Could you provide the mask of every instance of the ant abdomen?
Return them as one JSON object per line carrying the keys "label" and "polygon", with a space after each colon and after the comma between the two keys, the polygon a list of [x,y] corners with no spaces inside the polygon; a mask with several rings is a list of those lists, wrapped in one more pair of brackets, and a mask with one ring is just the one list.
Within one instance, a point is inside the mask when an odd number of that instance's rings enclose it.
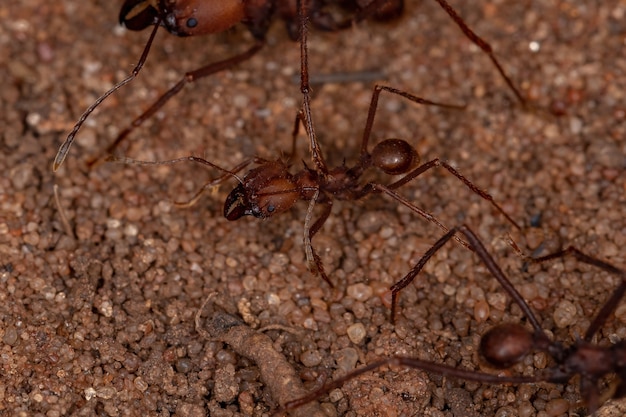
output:
{"label": "ant abdomen", "polygon": [[507,368],[520,362],[530,351],[533,347],[534,343],[533,336],[527,329],[519,324],[509,323],[496,326],[482,336],[480,346],[480,351],[484,358],[493,366],[497,368]]}
{"label": "ant abdomen", "polygon": [[170,33],[180,36],[191,36],[218,33],[226,30],[243,20],[246,15],[245,1],[237,0],[205,1],[199,0],[160,0],[156,2],[147,0],[126,0],[120,12],[120,20],[129,30],[141,30],[150,25],[157,23],[159,16],[162,20],[162,24]]}
{"label": "ant abdomen", "polygon": [[419,164],[420,159],[418,154],[414,147],[404,140],[400,139],[387,139],[377,144],[374,148],[371,155],[372,159],[372,164],[387,174],[392,175],[397,175],[406,173]]}

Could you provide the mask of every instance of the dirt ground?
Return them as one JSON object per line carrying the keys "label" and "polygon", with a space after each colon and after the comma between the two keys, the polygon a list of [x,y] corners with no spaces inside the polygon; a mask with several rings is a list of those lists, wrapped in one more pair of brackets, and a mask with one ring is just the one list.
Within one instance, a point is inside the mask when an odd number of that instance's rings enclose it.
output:
{"label": "dirt ground", "polygon": [[[497,323],[525,320],[474,255],[456,243],[447,245],[401,295],[397,322],[392,324],[385,293],[441,234],[440,230],[387,197],[373,195],[360,202],[337,202],[327,223],[312,242],[323,258],[334,288],[307,270],[302,239],[307,203],[266,221],[247,217],[232,223],[222,217],[223,201],[236,182],[231,179],[187,209],[171,203],[186,200],[218,172],[188,163],[155,167],[105,163],[89,170],[84,162],[100,152],[130,121],[187,71],[245,49],[253,41],[243,26],[212,37],[180,39],[161,31],[140,77],[107,100],[80,132],[64,166],[52,173],[54,153],[84,109],[135,66],[149,32],[128,32],[117,24],[120,2],[86,1],[4,0],[0,6],[0,123],[2,127],[0,200],[0,415],[23,416],[269,416],[285,399],[277,395],[278,368],[292,370],[307,392],[377,358],[406,355],[468,369],[489,370],[476,353],[481,334]],[[384,93],[373,131],[374,140],[393,136],[411,141],[426,160],[441,156],[493,196],[524,228],[519,231],[443,169],[425,174],[401,189],[401,194],[451,227],[465,223],[475,230],[530,304],[549,333],[567,345],[580,336],[617,283],[617,278],[570,260],[522,269],[522,262],[505,242],[509,233],[524,252],[538,255],[571,244],[625,269],[626,219],[626,4],[622,1],[452,1],[466,21],[491,44],[506,70],[535,110],[520,107],[485,55],[468,41],[434,1],[407,1],[405,17],[389,25],[366,22],[341,33],[311,32],[311,75],[347,75],[351,82],[316,84],[312,112],[323,151],[331,166],[355,162],[374,82],[380,82],[434,100],[468,105],[462,112],[421,107]],[[274,22],[266,49],[248,62],[190,86],[132,134],[117,154],[144,160],[162,160],[195,154],[230,168],[251,155],[274,159],[289,151],[294,118],[300,104],[298,44],[289,41],[281,22]],[[313,404],[329,416],[547,416],[584,414],[577,378],[566,384],[482,385],[399,367],[384,367],[353,380]],[[626,310],[622,305],[603,328],[596,341],[604,345],[626,338]],[[531,374],[552,364],[544,353],[535,353],[509,372]],[[243,333],[237,336],[207,332],[223,311]],[[626,405],[609,401],[599,415],[623,415]],[[218,293],[201,314],[201,332],[196,331],[195,316],[206,297]],[[275,352],[276,370],[263,364],[263,352]],[[299,158],[309,161],[306,139],[300,136]]]}

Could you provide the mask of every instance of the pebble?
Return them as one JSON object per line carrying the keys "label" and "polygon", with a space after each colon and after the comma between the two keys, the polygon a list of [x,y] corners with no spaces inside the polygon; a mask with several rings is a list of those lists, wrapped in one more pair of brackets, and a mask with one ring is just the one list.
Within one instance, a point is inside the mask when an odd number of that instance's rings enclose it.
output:
{"label": "pebble", "polygon": [[348,286],[347,291],[347,295],[355,300],[363,302],[367,300],[372,297],[373,293],[373,288],[370,286],[362,283],[358,283],[353,285]]}
{"label": "pebble", "polygon": [[569,409],[569,403],[566,399],[560,398],[551,400],[546,404],[545,411],[549,416],[559,416],[565,414]]}
{"label": "pebble", "polygon": [[553,314],[553,318],[557,327],[562,328],[567,327],[571,325],[576,321],[577,311],[576,307],[571,301],[567,300],[563,300],[559,302],[559,303]]}
{"label": "pebble", "polygon": [[322,354],[317,350],[308,350],[301,353],[300,360],[303,365],[307,367],[313,367],[318,366],[321,362],[323,358]]}
{"label": "pebble", "polygon": [[347,334],[351,342],[355,344],[360,344],[366,336],[366,329],[362,323],[355,323],[347,327]]}
{"label": "pebble", "polygon": [[338,368],[342,373],[346,373],[354,369],[358,360],[358,354],[357,350],[351,347],[347,347],[338,351],[333,355],[335,359]]}

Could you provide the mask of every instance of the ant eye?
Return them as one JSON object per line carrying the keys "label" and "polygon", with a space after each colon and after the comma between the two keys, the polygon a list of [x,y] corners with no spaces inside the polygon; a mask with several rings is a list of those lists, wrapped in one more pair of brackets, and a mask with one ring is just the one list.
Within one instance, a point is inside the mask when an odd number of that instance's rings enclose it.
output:
{"label": "ant eye", "polygon": [[186,22],[186,26],[189,28],[193,28],[197,26],[198,24],[198,22],[196,18],[189,18]]}
{"label": "ant eye", "polygon": [[273,213],[275,211],[275,207],[274,205],[270,205],[267,207],[267,211],[270,213]]}

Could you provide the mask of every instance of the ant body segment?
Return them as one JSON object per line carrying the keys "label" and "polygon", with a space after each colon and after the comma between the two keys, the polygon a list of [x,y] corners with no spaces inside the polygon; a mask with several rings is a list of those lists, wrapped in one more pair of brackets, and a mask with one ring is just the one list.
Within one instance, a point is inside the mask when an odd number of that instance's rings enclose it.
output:
{"label": "ant body segment", "polygon": [[[91,113],[110,95],[133,80],[143,68],[158,28],[163,27],[170,33],[180,36],[198,36],[222,32],[239,23],[245,24],[255,39],[255,43],[244,52],[186,73],[177,83],[162,95],[127,127],[120,132],[116,138],[106,149],[105,153],[110,153],[135,129],[157,112],[168,100],[181,91],[185,85],[232,67],[249,59],[262,49],[266,42],[265,38],[271,22],[277,17],[285,21],[290,38],[296,41],[298,36],[298,0],[224,0],[220,1],[202,0],[125,0],[120,11],[119,22],[131,30],[142,30],[150,26],[154,27],[138,62],[130,75],[107,91],[85,110],[59,149],[53,163],[53,170],[57,171],[66,158],[78,132]],[[402,15],[405,0],[316,0],[311,2],[307,18],[315,28],[327,31],[338,31],[349,27],[355,22],[369,18],[386,21]],[[436,0],[444,10],[470,40],[486,53],[519,102],[525,104],[524,99],[495,56],[491,46],[471,30],[454,9],[444,0]],[[345,9],[349,16],[339,21],[329,9]]]}
{"label": "ant body segment", "polygon": [[620,278],[620,283],[613,293],[599,310],[582,337],[569,346],[553,340],[545,332],[528,304],[505,275],[474,232],[466,226],[452,228],[430,248],[415,266],[416,275],[432,256],[457,234],[462,234],[481,261],[522,311],[533,329],[518,323],[506,323],[495,326],[482,336],[479,348],[482,357],[494,368],[505,369],[519,363],[532,352],[545,352],[553,359],[554,365],[547,367],[534,375],[498,375],[463,369],[410,357],[396,356],[373,362],[342,377],[300,399],[288,403],[284,410],[291,410],[341,386],[360,375],[384,366],[400,366],[418,369],[446,377],[489,384],[520,384],[546,382],[555,383],[566,383],[576,375],[580,375],[580,392],[591,414],[595,414],[602,402],[599,383],[602,378],[615,373],[618,378],[616,388],[610,397],[616,399],[626,396],[626,342],[620,341],[609,346],[593,344],[592,340],[622,300],[626,291],[626,272],[608,263],[588,255],[573,247],[542,257],[527,259],[534,264],[571,256],[581,262],[601,269]]}

